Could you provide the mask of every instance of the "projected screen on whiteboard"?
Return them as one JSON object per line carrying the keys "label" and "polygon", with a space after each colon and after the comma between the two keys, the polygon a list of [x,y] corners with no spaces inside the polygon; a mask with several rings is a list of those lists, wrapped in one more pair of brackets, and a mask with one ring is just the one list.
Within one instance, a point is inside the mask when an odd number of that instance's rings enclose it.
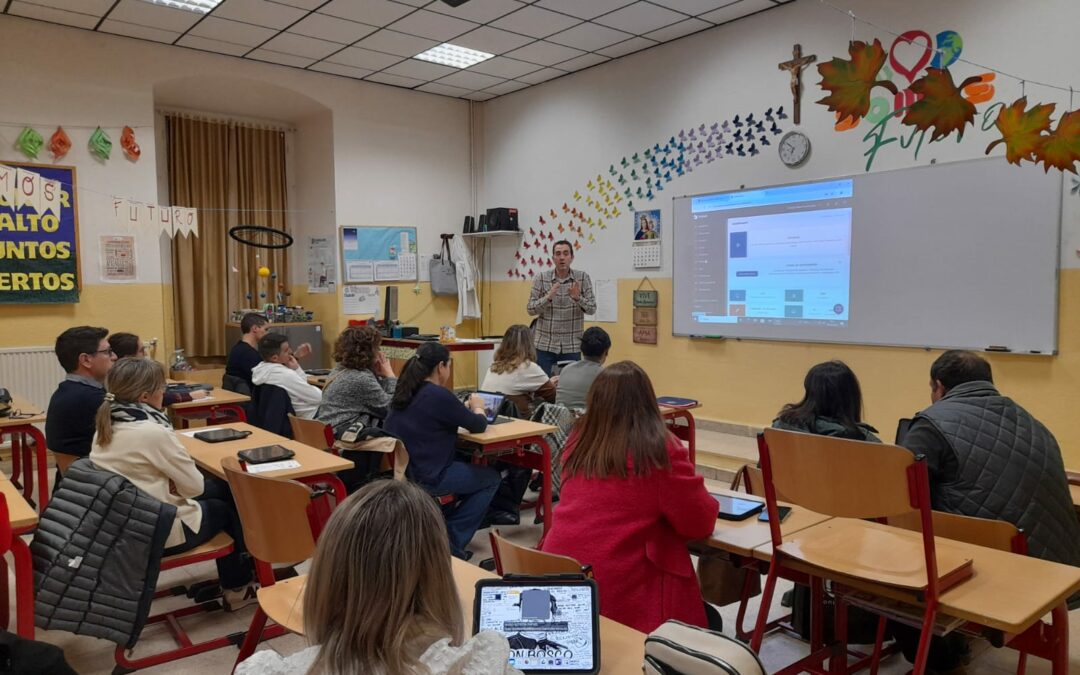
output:
{"label": "projected screen on whiteboard", "polygon": [[1057,276],[1061,222],[1062,178],[1033,166],[1015,167],[997,158],[897,170],[788,185],[674,198],[673,203],[673,333],[679,335],[956,348],[1004,348],[1020,352],[1053,353],[1057,345]]}
{"label": "projected screen on whiteboard", "polygon": [[701,325],[743,323],[782,325],[793,324],[845,326],[849,316],[852,212],[852,180],[843,180],[690,198],[695,242],[693,304],[693,321]]}

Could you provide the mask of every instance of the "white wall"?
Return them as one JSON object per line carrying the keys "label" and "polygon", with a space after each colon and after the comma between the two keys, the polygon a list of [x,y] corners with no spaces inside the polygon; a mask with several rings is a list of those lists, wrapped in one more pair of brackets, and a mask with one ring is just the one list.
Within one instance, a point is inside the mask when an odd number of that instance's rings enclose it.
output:
{"label": "white wall", "polygon": [[[791,4],[485,103],[484,172],[481,206],[516,206],[526,227],[537,224],[537,218],[572,201],[574,190],[586,195],[586,182],[623,158],[665,141],[680,130],[782,105],[792,109],[788,75],[775,65],[790,58],[793,43],[800,42],[805,54],[816,54],[819,63],[845,54],[851,31],[850,19],[814,0],[797,0]],[[957,30],[965,43],[962,58],[1036,80],[1080,88],[1080,45],[1072,32],[1080,22],[1080,4],[1072,0],[1033,0],[1021,3],[1004,0],[910,1],[866,0],[841,4],[878,25],[899,32],[920,28],[932,36],[945,29]],[[665,229],[662,276],[671,276],[671,197],[864,172],[866,144],[861,141],[871,124],[842,133],[833,131],[834,115],[813,102],[823,97],[815,67],[804,74],[802,128],[814,143],[813,156],[804,167],[790,171],[778,161],[775,141],[758,157],[726,157],[671,182],[649,203],[635,199],[635,208],[661,208]],[[582,247],[576,264],[598,277],[635,276],[630,260],[632,216],[626,213],[605,231],[593,230],[598,243]],[[968,128],[960,145],[953,138],[923,147],[917,160],[896,142],[879,151],[873,171],[979,157],[997,132]],[[1069,205],[1063,255],[1066,265],[1076,265],[1080,234],[1080,204]],[[1058,115],[1069,107],[1069,94],[1029,84],[1026,91],[1031,102],[1058,102]],[[497,249],[494,280],[505,280],[515,248],[503,242]],[[998,76],[996,101],[1011,102],[1021,94],[1019,82]],[[857,39],[880,37],[888,50],[893,36],[860,23]],[[956,81],[986,71],[959,62],[950,68]],[[907,131],[894,121],[890,128]],[[791,119],[780,124],[791,129]]]}

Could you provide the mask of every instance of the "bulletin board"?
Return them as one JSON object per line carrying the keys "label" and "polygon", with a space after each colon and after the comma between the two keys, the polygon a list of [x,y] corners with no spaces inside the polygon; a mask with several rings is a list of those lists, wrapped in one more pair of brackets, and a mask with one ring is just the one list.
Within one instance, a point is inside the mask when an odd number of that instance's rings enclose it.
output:
{"label": "bulletin board", "polygon": [[417,231],[415,227],[341,226],[339,229],[343,284],[365,284],[416,280],[418,272]]}

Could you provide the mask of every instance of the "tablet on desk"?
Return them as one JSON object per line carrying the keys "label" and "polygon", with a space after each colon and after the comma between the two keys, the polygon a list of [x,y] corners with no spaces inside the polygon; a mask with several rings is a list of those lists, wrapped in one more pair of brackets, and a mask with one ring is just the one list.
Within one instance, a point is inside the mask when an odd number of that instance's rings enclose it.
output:
{"label": "tablet on desk", "polygon": [[237,455],[240,460],[250,464],[259,464],[280,461],[290,459],[296,454],[293,451],[280,445],[275,444],[273,445],[263,446],[239,451]]}
{"label": "tablet on desk", "polygon": [[728,520],[739,521],[744,520],[762,511],[765,505],[763,502],[749,500],[725,495],[711,494],[717,500],[719,509],[718,518]]}
{"label": "tablet on desk", "polygon": [[513,418],[498,415],[498,411],[502,406],[502,404],[505,399],[505,395],[493,392],[477,391],[476,394],[483,399],[484,403],[485,414],[488,424],[500,424],[513,421]]}
{"label": "tablet on desk", "polygon": [[595,581],[574,575],[564,576],[555,575],[546,577],[508,577],[504,579],[483,579],[477,582],[474,601],[473,632],[492,630],[505,636],[510,646],[510,665],[526,673],[598,673],[600,665],[599,603]]}
{"label": "tablet on desk", "polygon": [[246,438],[251,435],[251,431],[222,428],[193,433],[193,437],[202,441],[212,443],[224,442]]}

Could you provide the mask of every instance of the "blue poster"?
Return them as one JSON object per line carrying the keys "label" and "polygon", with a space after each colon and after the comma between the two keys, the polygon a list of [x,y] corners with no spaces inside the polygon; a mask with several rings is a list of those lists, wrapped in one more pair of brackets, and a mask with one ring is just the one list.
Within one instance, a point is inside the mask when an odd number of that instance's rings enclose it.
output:
{"label": "blue poster", "polygon": [[[78,252],[78,225],[74,167],[27,164],[7,164],[0,167],[0,303],[74,303],[79,301],[80,282]],[[45,208],[49,204],[54,205],[52,210]]]}
{"label": "blue poster", "polygon": [[341,242],[343,277],[345,284],[404,281],[417,279],[417,248],[416,227],[341,227]]}

